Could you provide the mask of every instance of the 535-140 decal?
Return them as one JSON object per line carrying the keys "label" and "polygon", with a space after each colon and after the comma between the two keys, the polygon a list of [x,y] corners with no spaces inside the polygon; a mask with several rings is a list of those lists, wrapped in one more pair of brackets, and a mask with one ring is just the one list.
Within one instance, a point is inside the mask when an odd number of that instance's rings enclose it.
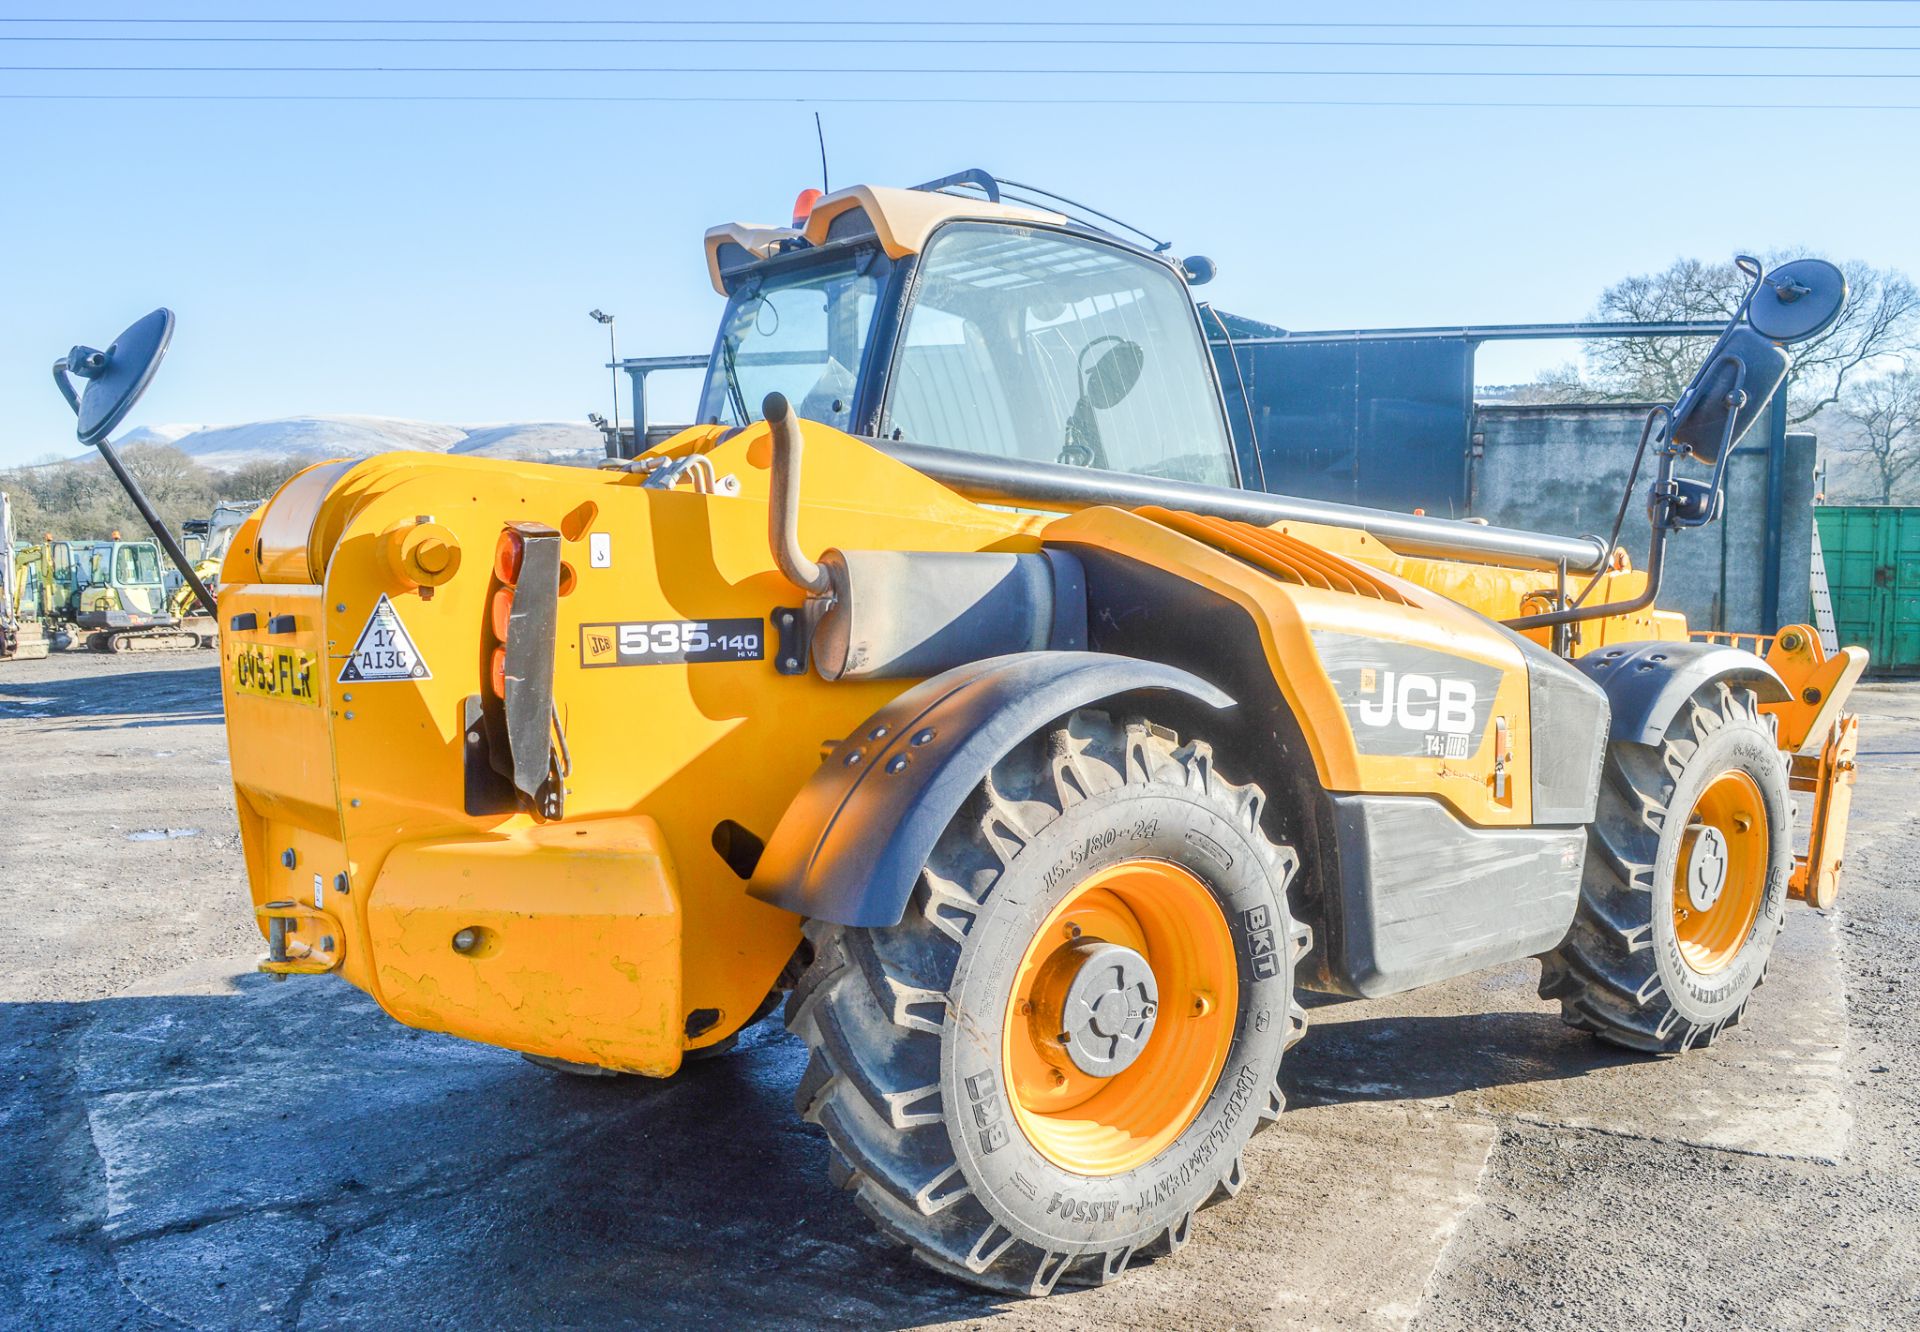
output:
{"label": "535-140 decal", "polygon": [[752,618],[735,618],[701,621],[679,620],[589,624],[581,625],[580,652],[583,667],[754,661],[764,658],[765,628],[763,620]]}

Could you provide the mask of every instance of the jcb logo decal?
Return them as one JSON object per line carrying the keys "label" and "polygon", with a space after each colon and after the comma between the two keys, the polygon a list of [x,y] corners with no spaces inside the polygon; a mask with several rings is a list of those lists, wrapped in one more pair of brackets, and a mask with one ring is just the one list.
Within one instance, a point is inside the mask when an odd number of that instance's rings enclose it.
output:
{"label": "jcb logo decal", "polygon": [[1504,672],[1490,663],[1413,644],[1332,630],[1313,630],[1312,637],[1331,684],[1347,716],[1357,750],[1362,754],[1464,760],[1480,749],[1488,713],[1498,695]]}
{"label": "jcb logo decal", "polygon": [[1366,679],[1376,674],[1371,668],[1363,672],[1363,692],[1355,712],[1361,722],[1374,727],[1394,725],[1418,732],[1438,731],[1449,734],[1470,734],[1475,731],[1477,691],[1472,681],[1457,678],[1439,679],[1425,674],[1388,670],[1378,673],[1377,688],[1367,698]]}

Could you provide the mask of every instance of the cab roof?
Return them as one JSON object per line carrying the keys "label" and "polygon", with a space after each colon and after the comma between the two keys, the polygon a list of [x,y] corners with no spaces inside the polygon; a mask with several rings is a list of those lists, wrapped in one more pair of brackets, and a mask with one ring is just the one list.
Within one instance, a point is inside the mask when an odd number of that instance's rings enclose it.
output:
{"label": "cab roof", "polygon": [[705,250],[711,283],[722,296],[730,294],[730,283],[752,264],[792,249],[873,237],[892,260],[920,252],[935,227],[957,220],[1065,226],[1071,222],[1067,215],[1038,207],[998,202],[927,188],[915,189],[859,184],[825,195],[815,202],[802,228],[733,222],[711,228],[705,235]]}

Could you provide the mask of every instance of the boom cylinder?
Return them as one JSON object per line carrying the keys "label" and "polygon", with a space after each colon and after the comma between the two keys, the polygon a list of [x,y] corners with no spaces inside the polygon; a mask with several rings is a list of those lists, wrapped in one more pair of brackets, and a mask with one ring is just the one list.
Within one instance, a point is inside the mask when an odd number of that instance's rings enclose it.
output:
{"label": "boom cylinder", "polygon": [[1555,570],[1563,560],[1570,571],[1589,574],[1603,569],[1612,553],[1598,536],[1568,537],[1173,480],[1024,460],[1010,460],[882,438],[870,441],[877,448],[975,501],[1071,510],[1102,505],[1133,507],[1155,505],[1264,525],[1298,522],[1362,530],[1403,555],[1465,559],[1508,567]]}

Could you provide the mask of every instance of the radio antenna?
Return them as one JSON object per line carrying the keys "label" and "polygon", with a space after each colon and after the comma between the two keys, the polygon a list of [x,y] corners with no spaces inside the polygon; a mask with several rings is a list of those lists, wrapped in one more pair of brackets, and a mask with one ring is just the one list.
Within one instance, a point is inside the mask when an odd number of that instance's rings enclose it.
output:
{"label": "radio antenna", "polygon": [[820,113],[816,110],[814,117],[822,167],[822,194],[831,193],[828,172],[827,155]]}

